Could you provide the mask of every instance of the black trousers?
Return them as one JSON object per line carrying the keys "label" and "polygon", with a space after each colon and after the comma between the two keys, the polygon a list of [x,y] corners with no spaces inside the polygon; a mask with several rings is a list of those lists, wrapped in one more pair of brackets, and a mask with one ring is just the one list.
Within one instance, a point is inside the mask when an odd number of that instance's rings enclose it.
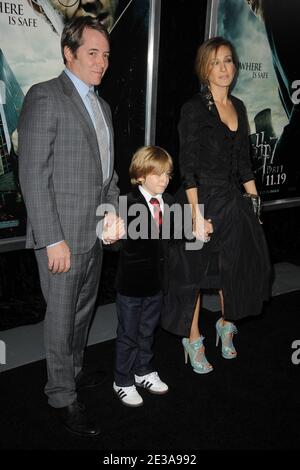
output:
{"label": "black trousers", "polygon": [[145,375],[153,371],[153,351],[154,333],[159,321],[162,304],[162,292],[151,297],[131,297],[122,295],[118,293],[116,301],[118,318],[118,323],[116,345],[115,370],[115,383],[119,386],[130,386],[135,384],[134,375]]}

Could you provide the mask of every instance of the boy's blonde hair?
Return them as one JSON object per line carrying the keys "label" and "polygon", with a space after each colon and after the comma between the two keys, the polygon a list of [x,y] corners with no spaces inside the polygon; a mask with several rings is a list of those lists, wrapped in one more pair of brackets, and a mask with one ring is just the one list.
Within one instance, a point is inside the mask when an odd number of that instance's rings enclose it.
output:
{"label": "boy's blonde hair", "polygon": [[160,174],[165,172],[172,173],[173,169],[173,162],[171,157],[166,150],[160,147],[156,146],[143,146],[136,151],[133,155],[129,170],[129,174],[131,179],[131,184],[135,186],[143,183],[138,179],[145,178],[150,174]]}

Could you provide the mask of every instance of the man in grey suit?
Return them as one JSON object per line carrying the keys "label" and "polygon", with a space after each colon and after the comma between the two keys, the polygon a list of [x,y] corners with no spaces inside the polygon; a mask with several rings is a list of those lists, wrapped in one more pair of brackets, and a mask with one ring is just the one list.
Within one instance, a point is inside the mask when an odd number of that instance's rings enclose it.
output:
{"label": "man in grey suit", "polygon": [[[99,220],[95,214],[99,204],[110,204],[117,209],[119,191],[117,187],[117,176],[113,169],[113,134],[110,110],[108,104],[94,93],[94,86],[99,85],[108,66],[109,52],[109,39],[106,29],[97,19],[87,16],[73,19],[65,26],[61,40],[61,48],[66,68],[58,78],[33,86],[26,95],[19,122],[19,177],[28,215],[26,248],[34,248],[38,264],[42,290],[47,304],[44,330],[48,378],[45,389],[49,405],[55,408],[64,425],[72,432],[86,436],[96,436],[100,432],[97,424],[89,420],[84,404],[77,401],[77,388],[85,380],[82,370],[83,356],[98,289],[102,259],[101,241],[97,240],[96,227]],[[111,211],[103,220],[102,242],[110,244],[124,235],[124,222]],[[96,382],[90,377],[91,386]]]}

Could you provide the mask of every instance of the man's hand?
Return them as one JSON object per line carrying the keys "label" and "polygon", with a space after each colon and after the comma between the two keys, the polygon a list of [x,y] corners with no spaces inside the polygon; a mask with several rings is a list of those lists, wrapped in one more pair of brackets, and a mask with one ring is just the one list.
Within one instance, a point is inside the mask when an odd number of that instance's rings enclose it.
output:
{"label": "man's hand", "polygon": [[103,231],[103,237],[104,243],[109,244],[114,243],[125,235],[124,220],[112,213],[107,213],[104,218]]}
{"label": "man's hand", "polygon": [[69,271],[71,266],[70,259],[71,255],[70,250],[66,242],[63,241],[53,246],[47,247],[48,263],[48,267],[50,271],[54,274],[59,273],[65,273]]}

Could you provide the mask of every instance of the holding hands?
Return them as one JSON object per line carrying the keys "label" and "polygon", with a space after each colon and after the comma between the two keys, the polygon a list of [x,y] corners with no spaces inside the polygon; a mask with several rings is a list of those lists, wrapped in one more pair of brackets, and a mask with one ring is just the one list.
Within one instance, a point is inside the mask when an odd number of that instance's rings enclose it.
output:
{"label": "holding hands", "polygon": [[195,239],[201,240],[206,243],[210,241],[211,234],[213,233],[213,227],[211,219],[204,219],[200,213],[196,211],[196,213],[193,217],[192,221],[193,225],[192,230],[193,228],[193,235],[197,238]]}
{"label": "holding hands", "polygon": [[103,233],[102,238],[104,243],[106,244],[110,244],[114,243],[125,235],[125,228],[123,219],[118,216],[115,214],[111,213],[107,213],[104,218]]}

